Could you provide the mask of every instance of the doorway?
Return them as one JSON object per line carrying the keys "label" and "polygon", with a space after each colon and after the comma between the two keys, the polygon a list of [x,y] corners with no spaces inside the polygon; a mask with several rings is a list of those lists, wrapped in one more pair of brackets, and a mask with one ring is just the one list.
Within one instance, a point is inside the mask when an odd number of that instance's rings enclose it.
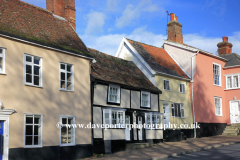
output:
{"label": "doorway", "polygon": [[230,103],[230,116],[231,124],[238,123],[240,123],[240,113],[239,115],[240,107],[240,102],[238,101],[233,101],[231,102]]}

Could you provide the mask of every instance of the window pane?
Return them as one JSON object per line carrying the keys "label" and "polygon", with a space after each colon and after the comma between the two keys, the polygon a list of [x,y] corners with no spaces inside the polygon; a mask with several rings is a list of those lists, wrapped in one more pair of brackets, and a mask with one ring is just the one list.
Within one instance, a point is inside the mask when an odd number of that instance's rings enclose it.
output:
{"label": "window pane", "polygon": [[67,82],[67,90],[72,90],[72,83],[71,82]]}
{"label": "window pane", "polygon": [[65,64],[61,64],[60,67],[61,69],[65,70]]}
{"label": "window pane", "polygon": [[73,118],[71,117],[72,118],[68,118],[68,124],[73,124]]}
{"label": "window pane", "polygon": [[34,125],[34,135],[39,135],[40,131],[40,125],[38,126],[39,125]]}
{"label": "window pane", "polygon": [[64,125],[61,129],[61,136],[66,136],[67,134],[67,127],[65,126]]}
{"label": "window pane", "polygon": [[63,144],[67,143],[67,137],[65,136],[61,136],[61,143]]}
{"label": "window pane", "polygon": [[34,64],[35,64],[39,65],[40,63],[40,58],[38,57],[34,57]]}
{"label": "window pane", "polygon": [[0,49],[0,54],[2,54],[2,49]]}
{"label": "window pane", "polygon": [[73,143],[73,136],[68,136],[68,143]]}
{"label": "window pane", "polygon": [[41,137],[39,136],[34,136],[34,145],[40,145],[40,143]]}
{"label": "window pane", "polygon": [[61,80],[65,80],[65,73],[61,72]]}
{"label": "window pane", "polygon": [[34,75],[39,75],[40,71],[40,67],[38,66],[34,66]]}
{"label": "window pane", "polygon": [[26,116],[26,124],[33,124],[33,116]]}
{"label": "window pane", "polygon": [[238,87],[238,76],[233,76],[233,87]]}
{"label": "window pane", "polygon": [[26,82],[31,83],[32,83],[32,75],[31,74],[27,74],[26,77]]}
{"label": "window pane", "polygon": [[175,102],[174,106],[175,110],[175,116],[178,117],[178,111],[177,108],[178,110],[177,105]]}
{"label": "window pane", "polygon": [[41,116],[34,116],[34,124],[41,124],[40,117]]}
{"label": "window pane", "polygon": [[67,71],[71,72],[72,65],[67,65]]}
{"label": "window pane", "polygon": [[175,115],[174,107],[170,108],[172,109],[172,116],[176,116]]}
{"label": "window pane", "polygon": [[32,136],[26,136],[25,139],[25,145],[32,145]]}
{"label": "window pane", "polygon": [[62,124],[67,124],[67,118],[62,118]]}
{"label": "window pane", "polygon": [[0,71],[2,71],[3,65],[3,59],[4,58],[0,57]]}
{"label": "window pane", "polygon": [[61,81],[61,88],[64,89],[65,89],[65,81]]}
{"label": "window pane", "polygon": [[31,74],[32,74],[32,66],[28,65],[26,65],[26,73]]}
{"label": "window pane", "polygon": [[28,62],[32,62],[32,57],[30,56],[26,56],[26,61]]}
{"label": "window pane", "polygon": [[39,81],[40,77],[38,76],[34,76],[34,85],[35,85],[39,86]]}
{"label": "window pane", "polygon": [[26,135],[33,135],[33,126],[31,125],[26,125]]}
{"label": "window pane", "polygon": [[71,73],[67,73],[67,81],[70,81],[71,83],[72,79],[72,74]]}

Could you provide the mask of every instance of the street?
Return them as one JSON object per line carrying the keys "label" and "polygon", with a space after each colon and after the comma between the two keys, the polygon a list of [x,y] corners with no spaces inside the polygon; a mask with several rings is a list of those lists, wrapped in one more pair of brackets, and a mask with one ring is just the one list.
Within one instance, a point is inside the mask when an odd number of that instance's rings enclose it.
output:
{"label": "street", "polygon": [[206,150],[190,154],[168,158],[165,160],[193,160],[191,159],[198,160],[214,160],[218,159],[225,160],[239,160],[240,158],[240,144],[236,144],[234,145],[224,146],[217,148]]}

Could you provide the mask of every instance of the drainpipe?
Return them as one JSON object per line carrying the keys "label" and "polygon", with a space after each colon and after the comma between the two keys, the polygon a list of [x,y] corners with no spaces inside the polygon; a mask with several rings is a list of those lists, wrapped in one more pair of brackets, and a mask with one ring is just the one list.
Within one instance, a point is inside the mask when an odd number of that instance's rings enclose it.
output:
{"label": "drainpipe", "polygon": [[191,67],[192,65],[191,72],[191,83],[192,97],[193,111],[194,125],[194,138],[196,138],[196,127],[195,112],[194,103],[193,88],[193,81],[194,83],[193,78],[193,58],[199,53],[199,49],[195,55],[191,57]]}

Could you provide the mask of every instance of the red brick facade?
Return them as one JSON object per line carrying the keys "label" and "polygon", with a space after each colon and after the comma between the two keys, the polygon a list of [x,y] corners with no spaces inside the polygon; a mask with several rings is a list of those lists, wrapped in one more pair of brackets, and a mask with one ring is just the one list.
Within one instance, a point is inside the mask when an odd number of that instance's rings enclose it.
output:
{"label": "red brick facade", "polygon": [[75,30],[76,30],[75,17],[75,0],[47,0],[46,2],[47,10],[53,13],[54,14],[64,18],[72,25]]}
{"label": "red brick facade", "polygon": [[232,44],[228,42],[228,37],[223,36],[223,42],[221,42],[217,44],[218,48],[218,53],[219,55],[228,54],[232,53],[232,47],[233,45]]}
{"label": "red brick facade", "polygon": [[182,45],[183,41],[182,28],[182,24],[178,22],[178,17],[174,14],[172,13],[170,14],[171,20],[167,25],[168,27],[168,40],[173,41],[179,43],[181,43]]}

